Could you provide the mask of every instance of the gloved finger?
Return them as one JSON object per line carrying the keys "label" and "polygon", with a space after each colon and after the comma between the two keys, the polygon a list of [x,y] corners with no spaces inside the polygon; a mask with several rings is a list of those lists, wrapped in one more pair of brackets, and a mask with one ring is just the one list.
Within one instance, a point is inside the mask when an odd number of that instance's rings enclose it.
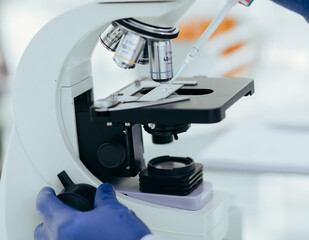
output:
{"label": "gloved finger", "polygon": [[46,187],[40,191],[40,192],[37,198],[37,202],[36,207],[40,214],[44,219],[44,220],[53,218],[55,216],[59,213],[68,212],[74,211],[74,209],[70,208],[59,199],[56,196],[55,192],[52,188]]}
{"label": "gloved finger", "polygon": [[117,202],[118,203],[114,189],[112,185],[108,183],[103,183],[105,184],[100,185],[96,192],[94,203],[94,208],[99,207],[105,205],[109,203],[113,203]]}
{"label": "gloved finger", "polygon": [[45,229],[43,223],[39,225],[38,225],[35,230],[34,233],[34,240],[48,240],[48,237]]}
{"label": "gloved finger", "polygon": [[274,2],[280,5],[298,13],[304,16],[306,16],[308,9],[309,1],[307,0],[271,0]]}

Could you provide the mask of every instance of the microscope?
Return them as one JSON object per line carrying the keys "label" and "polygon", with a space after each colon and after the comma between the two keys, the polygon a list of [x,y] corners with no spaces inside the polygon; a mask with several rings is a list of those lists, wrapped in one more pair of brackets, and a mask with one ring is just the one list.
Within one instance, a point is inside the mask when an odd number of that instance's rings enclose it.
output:
{"label": "microscope", "polygon": [[[35,208],[37,194],[45,186],[51,186],[58,194],[73,183],[86,184],[97,187],[104,182],[110,182],[114,184],[119,201],[135,212],[147,225],[153,233],[171,239],[179,240],[186,239],[206,240],[234,239],[229,235],[231,226],[236,220],[231,221],[229,197],[226,193],[214,191],[211,183],[204,180],[202,166],[186,156],[159,156],[145,164],[142,134],[143,129],[153,137],[153,142],[157,144],[167,144],[189,130],[191,124],[207,124],[219,122],[224,119],[226,110],[243,96],[253,94],[254,87],[252,79],[234,78],[210,78],[204,77],[182,78],[169,83],[173,76],[173,65],[172,40],[178,36],[177,22],[195,1],[190,0],[97,0],[60,15],[44,26],[27,47],[19,64],[14,85],[13,101],[15,121],[1,179],[0,206],[0,238],[4,240],[32,239],[35,227],[42,221]],[[104,99],[93,101],[93,82],[91,70],[91,57],[98,40],[109,50],[115,52],[114,61],[119,67],[127,69],[134,68],[136,64],[149,64],[150,76],[132,82]],[[105,79],[101,76],[107,87],[112,79]]]}

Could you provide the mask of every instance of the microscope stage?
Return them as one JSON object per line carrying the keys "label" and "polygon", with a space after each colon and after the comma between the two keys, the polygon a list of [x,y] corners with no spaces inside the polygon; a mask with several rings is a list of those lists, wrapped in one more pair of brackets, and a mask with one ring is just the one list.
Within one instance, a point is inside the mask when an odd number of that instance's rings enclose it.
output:
{"label": "microscope stage", "polygon": [[[214,123],[219,122],[225,118],[225,111],[242,97],[254,94],[254,83],[252,79],[242,78],[218,78],[196,77],[193,78],[181,78],[178,80],[187,82],[194,81],[198,83],[194,86],[189,86],[185,85],[179,89],[172,95],[166,99],[160,101],[173,101],[173,98],[183,97],[180,101],[165,103],[165,104],[158,102],[158,105],[147,106],[146,102],[124,103],[118,104],[112,108],[105,111],[99,111],[94,107],[91,108],[91,113],[92,121],[99,122],[124,123],[165,123],[169,124],[174,123]],[[140,91],[129,97],[134,98],[140,98],[152,90],[153,88],[142,88]],[[129,88],[136,83],[133,83],[112,95],[114,96]],[[149,82],[149,80],[142,80],[141,83],[145,81]]]}

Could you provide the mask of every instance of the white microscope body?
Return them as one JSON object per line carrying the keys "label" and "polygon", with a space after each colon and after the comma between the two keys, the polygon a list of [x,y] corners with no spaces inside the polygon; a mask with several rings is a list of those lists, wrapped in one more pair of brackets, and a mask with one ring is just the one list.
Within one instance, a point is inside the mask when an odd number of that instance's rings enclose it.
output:
{"label": "white microscope body", "polygon": [[[192,4],[195,0],[163,0],[159,1],[143,0],[125,1],[117,0],[93,2],[70,11],[56,18],[46,25],[34,38],[25,51],[18,68],[15,81],[13,94],[15,122],[4,166],[1,182],[0,240],[32,240],[35,227],[42,221],[36,210],[36,197],[42,187],[49,186],[59,192],[62,188],[61,184],[57,178],[57,174],[65,170],[76,183],[87,183],[97,187],[102,183],[83,165],[79,158],[73,98],[93,88],[91,73],[91,55],[98,41],[98,37],[109,25],[114,20],[128,18],[134,18],[142,22],[161,27],[173,27]],[[217,240],[225,238],[228,228],[228,211],[229,207],[228,198],[223,193],[215,193],[213,199],[203,208],[197,211],[190,211],[167,207],[145,202],[131,198],[122,194],[118,194],[118,200],[134,211],[145,222],[154,233],[170,239],[180,240],[185,239],[195,240],[206,239]],[[108,81],[102,78],[108,89]]]}

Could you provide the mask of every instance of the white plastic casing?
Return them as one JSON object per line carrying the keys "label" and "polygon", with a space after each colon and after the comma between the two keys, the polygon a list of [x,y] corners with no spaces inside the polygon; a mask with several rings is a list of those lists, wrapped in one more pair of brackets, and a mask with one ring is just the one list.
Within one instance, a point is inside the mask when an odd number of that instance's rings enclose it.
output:
{"label": "white plastic casing", "polygon": [[[74,97],[92,88],[91,65],[90,60],[93,50],[97,43],[99,35],[106,29],[113,20],[133,17],[139,20],[153,25],[170,27],[175,25],[187,9],[193,4],[195,0],[161,1],[106,1],[94,2],[72,10],[56,18],[49,23],[36,35],[27,48],[21,60],[17,71],[14,88],[13,98],[15,122],[3,170],[0,193],[0,240],[8,240],[33,239],[33,233],[36,226],[42,221],[35,208],[36,197],[41,188],[45,186],[51,186],[58,192],[63,189],[56,175],[65,170],[76,183],[87,183],[97,187],[102,183],[89,172],[79,159],[74,109]],[[228,227],[227,213],[228,201],[225,195],[220,193],[214,196],[213,202],[199,211],[188,211],[164,207],[132,199],[123,195],[118,195],[119,200],[137,213],[154,232],[172,239],[222,239]]]}

